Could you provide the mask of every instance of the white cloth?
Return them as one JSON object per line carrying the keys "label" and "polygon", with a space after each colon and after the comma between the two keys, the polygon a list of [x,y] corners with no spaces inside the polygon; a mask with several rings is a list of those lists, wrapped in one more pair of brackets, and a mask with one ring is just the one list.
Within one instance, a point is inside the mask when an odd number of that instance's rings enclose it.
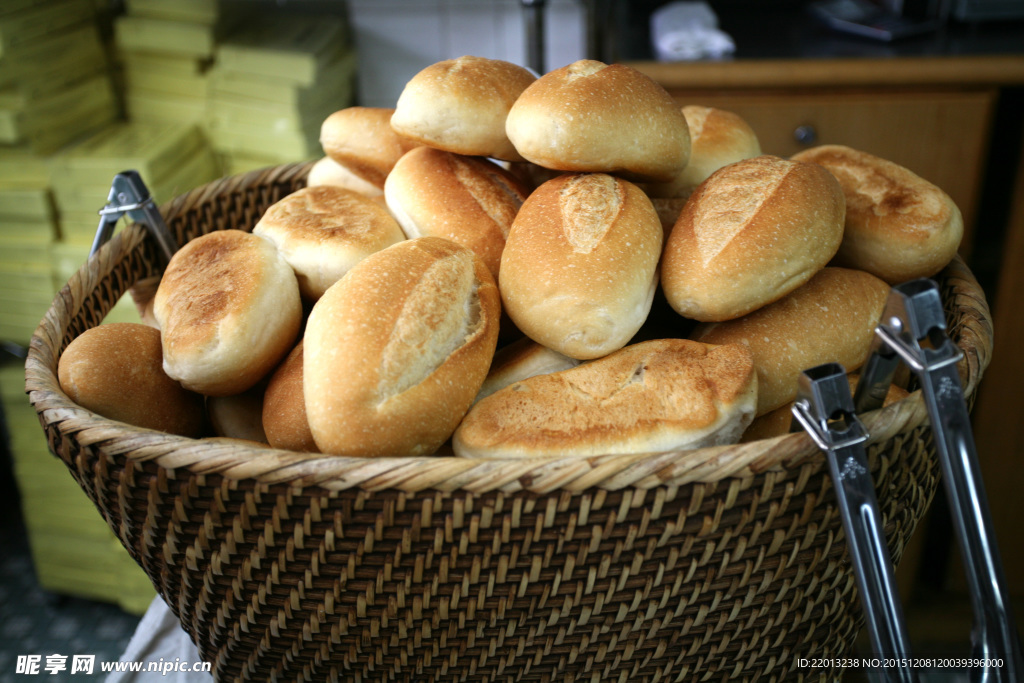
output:
{"label": "white cloth", "polygon": [[166,683],[210,683],[214,680],[210,673],[190,670],[201,662],[198,650],[181,626],[179,621],[158,595],[153,601],[142,618],[119,661],[124,662],[143,662],[143,669],[152,662],[158,668],[164,668],[164,664],[176,664],[186,671],[170,670],[165,674],[151,672],[112,672],[105,678],[106,683],[149,683],[156,680]]}
{"label": "white cloth", "polygon": [[730,35],[718,29],[718,17],[706,2],[681,2],[670,3],[659,8],[652,13],[650,23],[652,45],[656,58],[661,61],[679,61],[703,59],[707,58],[720,59],[735,52],[735,43]]}

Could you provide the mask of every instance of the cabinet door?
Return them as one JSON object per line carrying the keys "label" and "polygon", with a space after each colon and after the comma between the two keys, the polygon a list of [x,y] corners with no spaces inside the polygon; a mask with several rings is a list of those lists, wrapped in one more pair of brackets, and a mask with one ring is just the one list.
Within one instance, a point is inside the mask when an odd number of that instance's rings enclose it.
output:
{"label": "cabinet door", "polygon": [[965,218],[964,256],[970,251],[974,218],[996,94],[994,90],[941,92],[860,92],[794,93],[776,92],[756,94],[669,90],[680,105],[697,104],[730,110],[742,116],[758,134],[763,152],[786,157],[808,147],[823,144],[843,144],[899,163],[945,190],[959,206]]}

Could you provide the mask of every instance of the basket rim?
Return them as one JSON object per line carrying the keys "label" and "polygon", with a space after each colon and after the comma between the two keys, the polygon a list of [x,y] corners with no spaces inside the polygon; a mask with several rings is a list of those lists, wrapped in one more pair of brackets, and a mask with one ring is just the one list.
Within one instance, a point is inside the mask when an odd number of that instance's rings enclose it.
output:
{"label": "basket rim", "polygon": [[[147,236],[144,229],[133,222],[118,232],[79,268],[57,294],[32,337],[25,362],[26,391],[44,430],[52,429],[110,457],[122,457],[172,470],[182,468],[194,474],[218,474],[228,479],[336,490],[358,487],[367,490],[397,489],[408,492],[427,490],[486,492],[490,491],[547,493],[555,490],[580,491],[590,488],[617,489],[718,482],[728,479],[748,479],[768,470],[792,468],[822,454],[807,434],[800,432],[752,442],[688,450],[591,456],[558,456],[524,459],[474,459],[448,455],[366,458],[289,451],[218,438],[193,439],[138,427],[105,418],[75,404],[61,389],[56,375],[61,342],[87,294],[128,254],[140,249]],[[963,313],[956,340],[964,355],[959,365],[965,396],[973,396],[992,353],[992,318],[983,291],[959,255],[943,272],[955,307]],[[275,182],[303,180],[313,162],[297,162],[251,171],[206,183],[160,206],[167,222],[189,208],[223,194]],[[928,421],[920,390],[899,401],[861,417],[869,435],[867,446],[879,444]]]}

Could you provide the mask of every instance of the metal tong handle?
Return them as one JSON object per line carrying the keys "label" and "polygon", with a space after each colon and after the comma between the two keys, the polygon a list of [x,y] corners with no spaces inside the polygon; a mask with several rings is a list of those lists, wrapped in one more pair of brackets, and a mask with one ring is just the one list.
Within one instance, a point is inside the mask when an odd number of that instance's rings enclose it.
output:
{"label": "metal tong handle", "polygon": [[974,619],[972,634],[972,657],[979,666],[971,668],[971,680],[980,683],[1009,683],[1024,680],[1024,659],[1009,602],[1005,579],[984,490],[968,413],[957,366],[963,354],[945,334],[946,323],[937,283],[926,278],[893,287],[853,401],[858,412],[879,408],[898,364],[904,362],[918,378],[931,424],[971,596]]}
{"label": "metal tong handle", "polygon": [[[895,586],[893,567],[886,543],[873,481],[868,467],[864,443],[869,435],[853,411],[854,405],[844,367],[836,363],[829,363],[806,370],[799,379],[798,397],[793,406],[794,428],[802,427],[826,455],[846,536],[861,602],[875,656],[883,662],[905,662],[910,657],[910,647],[901,606]],[[909,666],[884,666],[880,673],[885,682],[912,682],[917,679]]]}
{"label": "metal tong handle", "polygon": [[100,219],[96,234],[90,252],[90,258],[112,237],[116,225],[122,216],[126,215],[132,220],[146,227],[156,242],[167,262],[177,250],[177,245],[147,188],[137,171],[127,170],[114,176],[105,207],[99,211]]}

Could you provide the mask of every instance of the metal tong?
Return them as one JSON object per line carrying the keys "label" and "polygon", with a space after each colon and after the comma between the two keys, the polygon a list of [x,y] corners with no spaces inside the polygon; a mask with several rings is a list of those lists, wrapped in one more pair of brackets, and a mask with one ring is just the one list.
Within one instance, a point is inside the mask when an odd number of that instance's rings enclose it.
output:
{"label": "metal tong", "polygon": [[954,526],[970,590],[974,618],[972,632],[972,657],[979,665],[970,667],[971,681],[979,683],[1012,683],[1024,680],[1024,658],[1010,603],[977,458],[971,425],[957,365],[963,354],[946,334],[946,322],[938,286],[930,279],[919,279],[893,287],[879,325],[854,398],[856,412],[870,411],[881,407],[896,370],[902,361],[915,375],[924,398],[940,463]]}
{"label": "metal tong", "polygon": [[178,247],[154,201],[137,171],[127,170],[114,176],[105,207],[99,211],[100,219],[96,234],[90,252],[90,258],[110,239],[119,220],[126,215],[132,220],[146,227],[156,242],[166,262],[173,256]]}
{"label": "metal tong", "polygon": [[845,369],[837,363],[830,363],[806,370],[799,379],[799,393],[792,410],[794,418],[793,428],[802,427],[826,455],[846,536],[857,585],[874,653],[882,665],[880,673],[885,683],[914,683],[917,679],[911,667],[901,664],[910,661],[910,647],[901,606],[895,586],[892,562],[885,541],[879,508],[864,446],[869,435],[856,415]]}

